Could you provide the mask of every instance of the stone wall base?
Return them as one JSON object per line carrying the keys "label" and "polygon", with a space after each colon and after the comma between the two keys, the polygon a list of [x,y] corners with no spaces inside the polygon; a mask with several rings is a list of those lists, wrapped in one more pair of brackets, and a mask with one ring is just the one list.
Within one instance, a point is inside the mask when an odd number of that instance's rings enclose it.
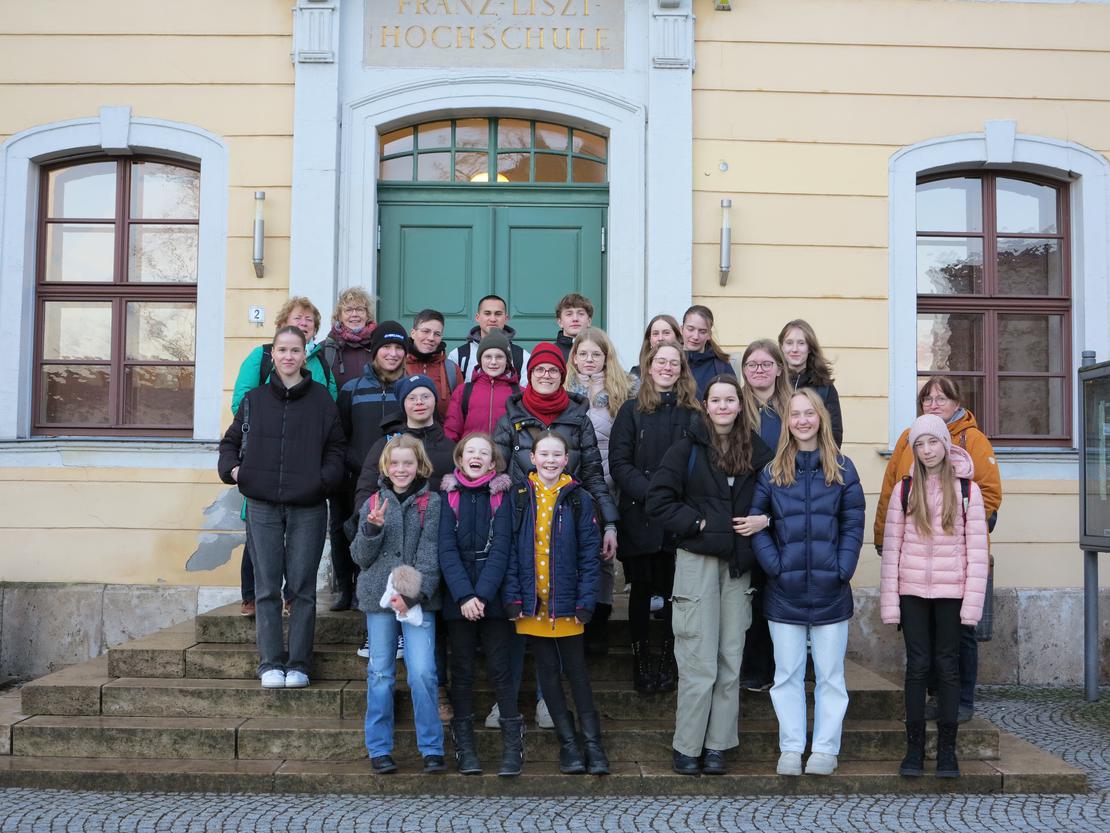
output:
{"label": "stone wall base", "polygon": [[[33,583],[0,583],[0,677],[36,678],[104,653],[108,648],[192,618],[200,613],[240,599],[239,588],[231,587]],[[1082,683],[1083,655],[1083,602],[1081,589],[1033,589],[1003,588],[995,590],[994,639],[980,645],[979,679],[981,683],[1078,685]],[[878,672],[898,679],[905,664],[901,633],[879,620],[878,588],[860,588],[855,591],[856,612],[850,630],[848,657]],[[1110,587],[1100,593],[1100,638],[1102,683],[1110,683]],[[322,564],[319,586],[320,597],[326,599],[331,564]]]}

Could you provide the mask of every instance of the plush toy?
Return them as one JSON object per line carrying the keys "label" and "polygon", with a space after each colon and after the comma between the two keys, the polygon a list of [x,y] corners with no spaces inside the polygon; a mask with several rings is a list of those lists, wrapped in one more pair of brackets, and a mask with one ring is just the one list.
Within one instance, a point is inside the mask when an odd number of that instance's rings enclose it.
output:
{"label": "plush toy", "polygon": [[421,595],[422,575],[415,567],[408,565],[399,565],[392,570],[388,579],[386,589],[380,602],[381,607],[388,607],[395,610],[395,614],[398,621],[407,622],[418,627],[422,622],[422,610],[419,604],[408,605],[405,614],[397,611],[395,600],[398,596],[408,600],[418,599]]}

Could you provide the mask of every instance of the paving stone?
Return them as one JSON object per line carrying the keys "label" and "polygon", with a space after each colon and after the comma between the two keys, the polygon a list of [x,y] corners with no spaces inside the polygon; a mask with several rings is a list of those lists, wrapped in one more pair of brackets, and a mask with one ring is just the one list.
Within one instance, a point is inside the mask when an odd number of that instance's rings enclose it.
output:
{"label": "paving stone", "polygon": [[64,715],[98,715],[101,708],[101,687],[111,681],[108,671],[108,657],[104,655],[70,667],[25,684],[21,690],[22,712],[29,715],[41,714]]}

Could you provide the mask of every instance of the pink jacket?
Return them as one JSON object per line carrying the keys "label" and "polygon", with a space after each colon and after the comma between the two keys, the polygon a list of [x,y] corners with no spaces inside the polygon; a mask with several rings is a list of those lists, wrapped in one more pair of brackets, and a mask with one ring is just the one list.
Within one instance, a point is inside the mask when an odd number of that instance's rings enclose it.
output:
{"label": "pink jacket", "polygon": [[[484,432],[492,434],[499,419],[506,411],[506,401],[514,392],[514,385],[519,381],[515,371],[507,371],[492,379],[479,369],[474,372],[472,382],[458,385],[452,393],[444,424],[444,433],[456,442],[470,432]],[[465,389],[468,384],[472,387],[467,413],[463,414],[462,403]]]}
{"label": "pink jacket", "polygon": [[[902,481],[896,485],[888,505],[884,532],[880,587],[881,619],[886,624],[900,624],[900,596],[907,595],[931,599],[940,598],[963,599],[960,615],[962,625],[976,625],[982,615],[989,565],[989,555],[986,516],[981,492],[977,484],[971,483],[965,523],[963,511],[957,512],[954,534],[945,534],[941,524],[942,498],[941,484],[937,478],[928,478],[925,485],[933,526],[932,537],[920,537],[913,522],[908,522],[902,508]],[[973,478],[974,468],[970,455],[960,447],[953,446],[950,453],[956,477]],[[919,488],[916,480],[911,488]]]}

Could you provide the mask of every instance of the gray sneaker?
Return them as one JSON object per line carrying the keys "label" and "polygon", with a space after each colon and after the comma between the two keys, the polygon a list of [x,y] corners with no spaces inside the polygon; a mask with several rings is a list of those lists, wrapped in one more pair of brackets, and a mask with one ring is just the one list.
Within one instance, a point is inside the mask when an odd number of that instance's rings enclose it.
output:
{"label": "gray sneaker", "polygon": [[541,699],[537,701],[535,715],[535,719],[537,727],[545,729],[554,729],[554,724],[545,701]]}
{"label": "gray sneaker", "polygon": [[496,702],[485,719],[485,726],[488,728],[493,728],[495,729],[500,727],[500,717],[499,706]]}

